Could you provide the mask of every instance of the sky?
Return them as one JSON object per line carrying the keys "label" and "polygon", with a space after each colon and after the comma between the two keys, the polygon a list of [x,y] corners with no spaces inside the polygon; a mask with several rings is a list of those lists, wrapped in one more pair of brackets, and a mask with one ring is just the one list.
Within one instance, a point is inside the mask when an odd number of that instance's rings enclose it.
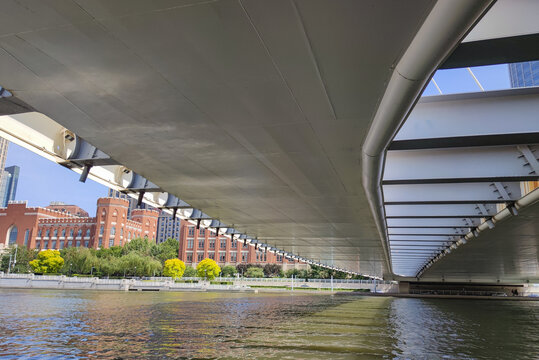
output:
{"label": "sky", "polygon": [[[95,215],[97,197],[107,196],[107,188],[89,179],[84,183],[79,182],[78,174],[21,147],[11,143],[9,147],[6,166],[17,165],[21,168],[16,196],[16,200],[28,200],[28,206],[47,206],[52,201],[61,201],[79,206],[88,212],[91,216]],[[443,94],[470,92],[477,92],[481,90],[467,69],[452,69],[448,70],[440,70],[433,76]],[[510,88],[510,82],[507,64],[471,68],[474,74],[485,90],[497,90]],[[431,81],[425,90],[423,96],[439,95],[438,91]]]}
{"label": "sky", "polygon": [[51,201],[62,201],[68,204],[73,204],[79,206],[88,212],[91,217],[95,215],[97,198],[107,196],[108,188],[89,179],[84,183],[79,182],[79,174],[59,165],[15,144],[9,143],[8,154],[6,161],[6,166],[16,165],[20,167],[20,171],[18,185],[16,195],[16,200],[28,200],[28,206],[48,206]]}

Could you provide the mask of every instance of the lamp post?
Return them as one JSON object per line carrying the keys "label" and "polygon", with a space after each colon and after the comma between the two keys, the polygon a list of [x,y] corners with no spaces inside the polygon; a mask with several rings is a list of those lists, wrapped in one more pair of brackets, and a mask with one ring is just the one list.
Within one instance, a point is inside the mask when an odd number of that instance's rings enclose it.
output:
{"label": "lamp post", "polygon": [[94,267],[92,265],[91,270],[91,277],[93,275],[93,271]]}

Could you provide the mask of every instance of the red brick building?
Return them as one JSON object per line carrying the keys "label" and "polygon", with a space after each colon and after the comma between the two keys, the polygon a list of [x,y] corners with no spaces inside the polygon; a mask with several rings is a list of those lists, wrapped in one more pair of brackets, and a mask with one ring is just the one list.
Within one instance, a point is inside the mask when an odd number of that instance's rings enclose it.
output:
{"label": "red brick building", "polygon": [[224,236],[216,236],[215,232],[204,228],[196,229],[196,226],[186,221],[182,221],[180,232],[180,258],[186,264],[194,267],[201,261],[206,258],[214,259],[221,266],[227,265],[250,264],[257,264],[263,266],[267,264],[276,264],[280,265],[285,269],[297,267],[308,267],[307,264],[301,263],[277,254],[265,250],[248,244],[244,244],[241,240],[233,240]]}
{"label": "red brick building", "polygon": [[61,249],[65,247],[79,247],[106,248],[116,245],[122,245],[134,238],[145,237],[152,239],[156,238],[158,212],[153,210],[134,210],[132,220],[127,219],[128,200],[115,198],[100,198],[97,202],[97,213],[95,217],[79,216],[72,213],[83,213],[76,209],[83,210],[70,204],[68,211],[67,205],[53,205],[45,208],[39,207],[27,207],[26,201],[18,201],[10,202],[6,208],[0,208],[0,248],[15,244],[24,245],[30,248],[49,249]]}

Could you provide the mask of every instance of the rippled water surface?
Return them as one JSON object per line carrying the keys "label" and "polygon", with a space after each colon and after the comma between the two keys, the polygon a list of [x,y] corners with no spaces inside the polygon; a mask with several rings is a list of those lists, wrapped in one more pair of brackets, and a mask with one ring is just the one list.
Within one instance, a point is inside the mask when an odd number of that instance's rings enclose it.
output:
{"label": "rippled water surface", "polygon": [[0,294],[0,358],[116,358],[159,359],[163,358],[242,359],[369,359],[373,358],[424,359],[539,359],[539,302],[471,300],[417,299],[299,294],[247,294],[146,292],[103,292],[81,291],[15,290],[1,289]]}

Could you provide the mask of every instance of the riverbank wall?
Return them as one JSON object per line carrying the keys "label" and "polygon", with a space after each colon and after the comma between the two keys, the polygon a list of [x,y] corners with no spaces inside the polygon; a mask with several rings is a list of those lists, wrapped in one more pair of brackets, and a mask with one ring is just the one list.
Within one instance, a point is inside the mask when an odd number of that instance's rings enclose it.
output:
{"label": "riverbank wall", "polygon": [[177,283],[171,280],[147,280],[125,279],[102,279],[95,277],[80,277],[54,276],[42,276],[31,274],[0,274],[0,288],[20,288],[78,290],[97,290],[120,291],[217,291],[240,292],[255,292],[250,287],[243,285],[229,285],[211,284],[205,280],[198,283]]}

